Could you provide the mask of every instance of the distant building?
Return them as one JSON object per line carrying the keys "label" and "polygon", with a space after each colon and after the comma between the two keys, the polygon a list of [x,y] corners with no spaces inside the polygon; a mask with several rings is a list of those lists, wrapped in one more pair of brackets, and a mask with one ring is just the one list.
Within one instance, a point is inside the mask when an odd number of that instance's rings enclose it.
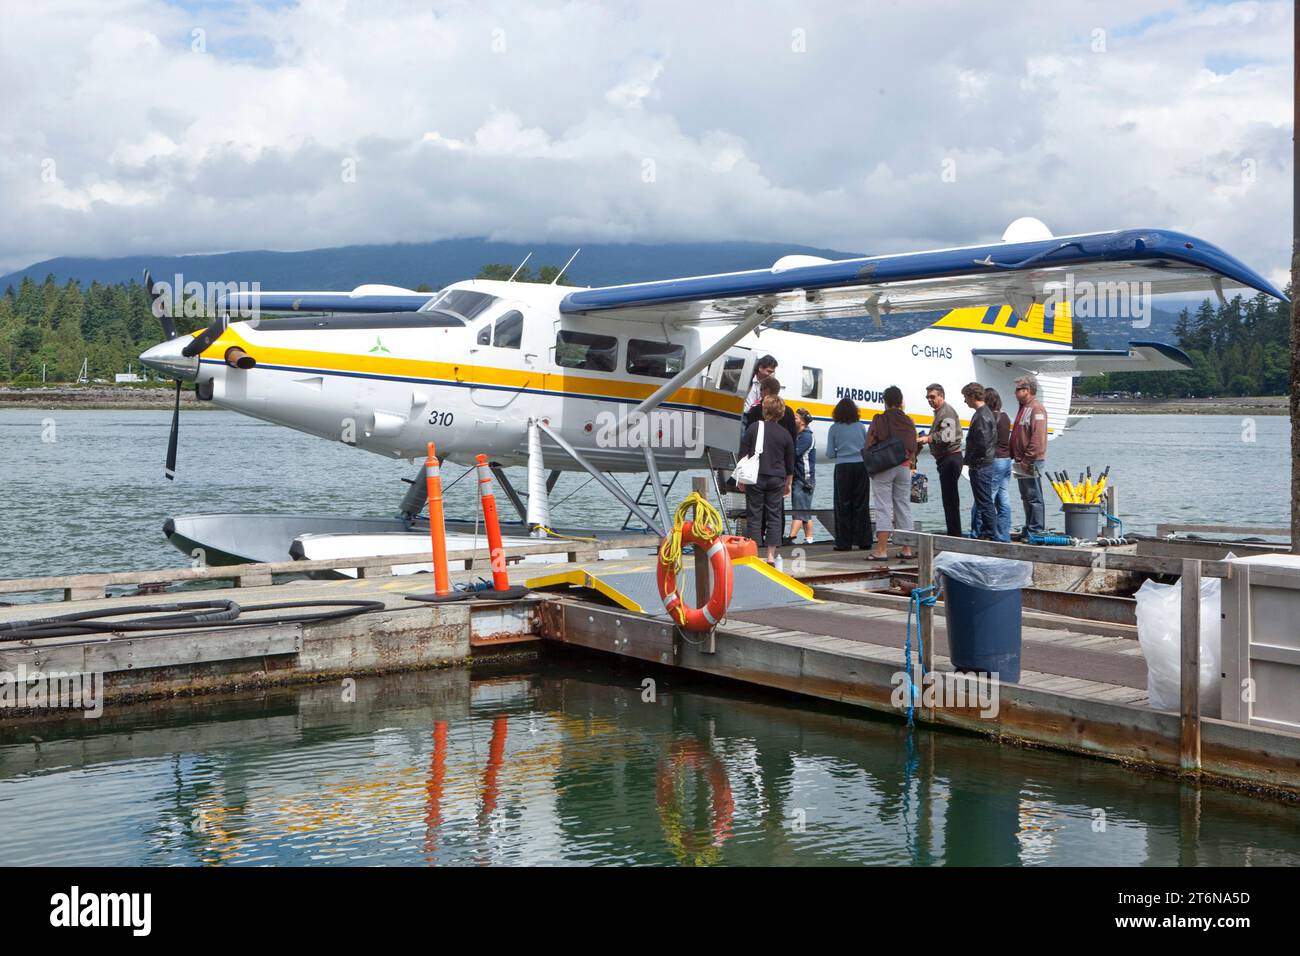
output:
{"label": "distant building", "polygon": [[135,373],[119,373],[115,375],[115,382],[119,384],[130,383],[140,383],[145,381],[142,375]]}

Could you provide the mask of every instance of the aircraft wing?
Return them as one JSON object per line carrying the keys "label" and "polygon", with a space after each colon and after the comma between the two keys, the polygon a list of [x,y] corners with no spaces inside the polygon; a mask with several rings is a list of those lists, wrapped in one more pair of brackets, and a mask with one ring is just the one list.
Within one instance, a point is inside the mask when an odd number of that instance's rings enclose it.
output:
{"label": "aircraft wing", "polygon": [[787,257],[768,269],[576,290],[561,300],[561,313],[671,322],[678,325],[735,324],[761,310],[780,322],[824,318],[829,316],[871,314],[877,321],[888,312],[916,312],[1006,302],[1023,316],[1033,304],[1071,296],[1090,282],[1096,295],[1106,295],[1107,283],[1149,283],[1149,294],[1253,289],[1285,301],[1285,296],[1268,281],[1235,258],[1201,239],[1166,230],[1140,229],[833,261],[803,256]]}
{"label": "aircraft wing", "polygon": [[394,286],[378,285],[361,285],[350,292],[328,291],[243,292],[226,296],[223,301],[229,310],[244,315],[263,313],[332,313],[336,312],[373,313],[417,311],[435,297],[436,293],[418,292]]}
{"label": "aircraft wing", "polygon": [[1002,362],[1011,367],[1035,373],[1059,373],[1090,376],[1110,372],[1143,371],[1182,371],[1192,368],[1191,360],[1183,351],[1172,345],[1150,342],[1132,342],[1127,349],[1113,350],[1099,350],[1093,349],[1048,351],[1040,350],[973,349],[971,354],[988,362],[995,363]]}

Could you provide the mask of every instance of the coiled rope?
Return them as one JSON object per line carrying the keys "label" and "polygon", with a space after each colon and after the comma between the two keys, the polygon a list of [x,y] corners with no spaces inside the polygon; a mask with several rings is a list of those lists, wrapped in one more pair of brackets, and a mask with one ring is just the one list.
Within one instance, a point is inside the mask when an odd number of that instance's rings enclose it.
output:
{"label": "coiled rope", "polygon": [[672,569],[674,576],[680,575],[682,568],[682,534],[687,515],[694,508],[693,526],[694,536],[700,541],[709,542],[716,538],[723,531],[723,520],[721,514],[700,493],[692,491],[683,501],[676,510],[672,527],[660,548],[660,559]]}

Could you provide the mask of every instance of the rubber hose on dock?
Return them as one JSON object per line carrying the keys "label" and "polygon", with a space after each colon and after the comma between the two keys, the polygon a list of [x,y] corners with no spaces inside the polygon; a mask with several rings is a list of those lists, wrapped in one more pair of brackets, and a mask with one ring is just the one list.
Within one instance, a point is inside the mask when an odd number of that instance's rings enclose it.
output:
{"label": "rubber hose on dock", "polygon": [[1035,545],[1048,546],[1073,546],[1079,543],[1077,539],[1066,535],[1051,533],[1030,533],[1028,537],[1028,543]]}
{"label": "rubber hose on dock", "polygon": [[[346,600],[283,602],[244,606],[228,600],[211,600],[114,607],[10,622],[0,622],[0,642],[93,634],[302,623],[315,623],[346,618],[383,609],[387,606],[381,601]],[[250,612],[293,609],[291,608],[332,607],[330,611],[252,618],[241,617]],[[114,620],[128,614],[153,616]]]}

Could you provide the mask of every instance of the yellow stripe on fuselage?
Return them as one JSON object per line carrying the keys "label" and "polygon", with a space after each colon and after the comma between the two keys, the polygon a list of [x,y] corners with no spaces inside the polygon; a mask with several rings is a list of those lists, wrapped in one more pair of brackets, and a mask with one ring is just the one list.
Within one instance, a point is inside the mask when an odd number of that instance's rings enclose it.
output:
{"label": "yellow stripe on fuselage", "polygon": [[[652,394],[658,385],[611,378],[595,378],[556,371],[514,369],[464,363],[439,362],[382,355],[329,352],[284,348],[251,343],[229,327],[203,354],[203,359],[220,361],[229,347],[241,347],[263,365],[290,367],[305,370],[394,377],[516,389],[560,395],[576,395],[595,400],[606,398],[641,400]],[[664,402],[739,417],[743,407],[743,397],[700,388],[683,388],[673,393]],[[816,419],[831,420],[834,404],[801,399],[795,407],[805,407]],[[859,410],[859,418],[868,422],[884,408],[864,407]],[[908,414],[915,423],[925,427],[933,424],[933,415]],[[967,428],[969,420],[962,418],[959,424]]]}
{"label": "yellow stripe on fuselage", "polygon": [[[574,394],[595,399],[608,398],[639,400],[650,396],[660,386],[614,378],[593,378],[559,371],[513,369],[464,363],[437,362],[380,355],[327,352],[281,348],[249,343],[231,329],[227,330],[202,356],[219,361],[229,347],[237,346],[244,349],[261,364],[299,368],[307,370],[396,377],[547,392],[554,394]],[[697,388],[682,388],[664,400],[669,403],[687,405],[725,414],[739,415],[743,406],[743,397]]]}

